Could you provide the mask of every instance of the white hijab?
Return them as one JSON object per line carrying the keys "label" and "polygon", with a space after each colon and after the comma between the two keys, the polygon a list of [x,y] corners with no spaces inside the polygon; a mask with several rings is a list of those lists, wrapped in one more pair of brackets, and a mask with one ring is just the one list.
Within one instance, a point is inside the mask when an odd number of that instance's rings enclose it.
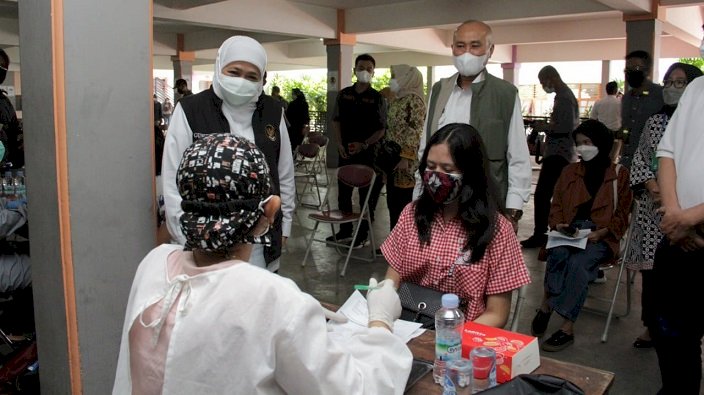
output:
{"label": "white hijab", "polygon": [[234,61],[244,61],[252,64],[258,68],[262,76],[259,82],[259,92],[251,101],[241,106],[234,106],[223,100],[221,109],[227,120],[230,127],[230,133],[246,138],[254,143],[254,135],[251,122],[253,113],[256,106],[257,101],[263,90],[263,75],[266,69],[267,61],[266,51],[260,43],[250,37],[244,36],[234,36],[229,38],[220,46],[215,62],[215,66],[213,78],[213,91],[220,99],[224,99],[222,92],[223,88],[220,81],[223,67]]}

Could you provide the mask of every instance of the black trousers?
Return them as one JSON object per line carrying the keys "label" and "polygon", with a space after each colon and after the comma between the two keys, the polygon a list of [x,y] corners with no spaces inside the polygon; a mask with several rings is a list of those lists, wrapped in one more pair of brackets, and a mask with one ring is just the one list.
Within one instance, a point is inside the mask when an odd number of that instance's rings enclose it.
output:
{"label": "black trousers", "polygon": [[666,238],[657,249],[654,264],[654,285],[657,298],[655,305],[655,321],[650,328],[655,344],[663,386],[658,394],[674,394],[695,395],[699,394],[702,373],[701,342],[704,332],[704,323],[699,316],[704,296],[701,291],[702,281],[704,277],[704,249],[692,252],[686,252],[679,247],[671,244]]}
{"label": "black trousers", "polygon": [[393,185],[392,177],[390,177],[386,188],[387,197],[386,198],[389,212],[390,226],[390,230],[393,230],[405,206],[412,201],[413,193],[414,188],[400,188]]}
{"label": "black trousers", "polygon": [[[369,207],[371,220],[374,221],[374,213],[383,185],[383,177],[378,173],[373,186],[359,189],[359,201],[361,206],[364,202],[368,193],[372,193],[369,197]],[[341,157],[339,159],[339,166],[354,164],[360,164],[369,166],[373,168],[374,159],[372,146],[366,150],[356,155],[353,155],[346,159]],[[354,188],[343,183],[338,183],[338,207],[341,211],[352,212],[353,208],[352,201],[352,196]],[[363,220],[359,232],[360,237],[366,238],[370,224]],[[353,223],[347,223],[340,226],[340,232],[351,234],[353,229]]]}
{"label": "black trousers", "polygon": [[550,211],[551,201],[555,186],[562,171],[569,163],[566,159],[560,156],[555,155],[544,158],[540,172],[534,196],[534,235],[543,235],[548,229],[548,219]]}

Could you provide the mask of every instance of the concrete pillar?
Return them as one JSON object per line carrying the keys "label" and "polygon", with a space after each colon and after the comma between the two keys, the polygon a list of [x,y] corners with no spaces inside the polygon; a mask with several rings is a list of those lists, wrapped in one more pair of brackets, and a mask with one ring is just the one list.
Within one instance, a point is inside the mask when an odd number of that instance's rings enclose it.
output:
{"label": "concrete pillar", "polygon": [[434,66],[427,66],[426,69],[426,84],[427,88],[426,99],[426,103],[428,103],[428,101],[434,82]]}
{"label": "concrete pillar", "polygon": [[71,0],[19,1],[19,14],[27,184],[30,218],[29,225],[36,324],[43,394],[110,394],[113,383],[127,299],[137,265],[157,241],[154,207],[151,57],[152,17],[150,0],[111,2]]}
{"label": "concrete pillar", "polygon": [[602,60],[601,71],[601,88],[599,94],[600,94],[599,98],[606,97],[606,91],[605,91],[607,83],[611,81],[609,81],[610,69],[610,60]]}
{"label": "concrete pillar", "polygon": [[332,123],[336,100],[338,94],[341,89],[350,85],[352,80],[352,72],[354,68],[354,59],[353,49],[356,42],[356,36],[353,34],[348,34],[344,33],[345,19],[344,10],[337,9],[337,38],[330,40],[323,40],[326,47],[328,77],[327,102],[327,135],[329,139],[327,146],[327,162],[329,168],[336,168],[338,163],[339,154],[338,149],[339,142],[335,133],[333,132]]}
{"label": "concrete pillar", "polygon": [[650,18],[646,19],[634,19],[630,20],[626,19],[626,54],[636,50],[643,50],[648,52],[651,56],[653,60],[653,65],[650,77],[655,79],[658,75],[658,65],[660,57],[662,23],[657,19]]}
{"label": "concrete pillar", "polygon": [[517,46],[512,45],[512,61],[507,63],[502,63],[501,65],[503,73],[503,79],[506,81],[511,83],[517,87],[518,86],[519,76],[520,63],[517,62]]}

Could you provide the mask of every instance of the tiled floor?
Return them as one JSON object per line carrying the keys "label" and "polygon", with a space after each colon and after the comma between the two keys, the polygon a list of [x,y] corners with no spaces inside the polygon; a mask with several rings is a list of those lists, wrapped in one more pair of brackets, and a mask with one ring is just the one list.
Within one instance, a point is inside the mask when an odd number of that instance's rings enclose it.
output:
{"label": "tiled floor", "polygon": [[[616,377],[611,394],[654,394],[661,387],[656,355],[654,349],[634,349],[631,343],[642,330],[640,319],[640,275],[636,275],[633,287],[631,312],[628,316],[612,320],[607,343],[600,342],[606,317],[583,311],[575,325],[575,344],[559,353],[550,353],[549,357],[615,372]],[[354,284],[366,284],[370,277],[383,278],[387,265],[383,257],[378,257],[373,263],[351,260],[345,278],[338,275],[344,260],[333,249],[321,243],[315,243],[305,268],[300,265],[305,252],[305,239],[310,233],[311,222],[306,218],[311,209],[301,208],[294,222],[294,227],[282,260],[281,275],[291,278],[304,290],[320,300],[340,304],[348,297]],[[530,323],[541,300],[544,269],[544,263],[536,260],[537,249],[523,251],[533,282],[527,286],[526,298],[519,321],[518,332],[530,333]],[[383,194],[377,207],[374,228],[376,239],[383,241],[388,233],[388,212]],[[607,273],[608,282],[604,284],[592,285],[589,295],[606,297],[611,295],[618,271],[612,270]],[[523,240],[532,233],[532,196],[531,201],[525,208],[525,215],[520,224],[519,239]],[[617,308],[622,311],[625,306],[625,274],[619,293]],[[554,315],[547,332],[549,334],[558,329],[560,322],[559,316]],[[605,309],[609,306],[590,297],[585,305]],[[320,228],[318,237],[327,237],[330,233],[329,228]],[[330,187],[333,207],[336,207],[336,187]],[[370,254],[370,248],[366,247],[355,252]],[[334,181],[334,169],[331,173]]]}

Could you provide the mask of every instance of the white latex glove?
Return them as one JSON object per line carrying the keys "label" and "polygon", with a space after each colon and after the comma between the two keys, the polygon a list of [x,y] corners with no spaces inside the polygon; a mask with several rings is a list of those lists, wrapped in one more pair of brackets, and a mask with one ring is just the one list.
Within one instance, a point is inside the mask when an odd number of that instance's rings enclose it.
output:
{"label": "white latex glove", "polygon": [[378,321],[387,325],[390,330],[392,330],[394,321],[400,317],[402,309],[399,297],[394,286],[394,281],[390,279],[385,280],[379,283],[372,277],[369,282],[370,289],[367,293],[367,298],[369,314],[369,322]]}
{"label": "white latex glove", "polygon": [[326,318],[328,320],[340,323],[345,323],[349,320],[348,319],[347,317],[340,313],[334,312],[324,307],[322,307]]}

